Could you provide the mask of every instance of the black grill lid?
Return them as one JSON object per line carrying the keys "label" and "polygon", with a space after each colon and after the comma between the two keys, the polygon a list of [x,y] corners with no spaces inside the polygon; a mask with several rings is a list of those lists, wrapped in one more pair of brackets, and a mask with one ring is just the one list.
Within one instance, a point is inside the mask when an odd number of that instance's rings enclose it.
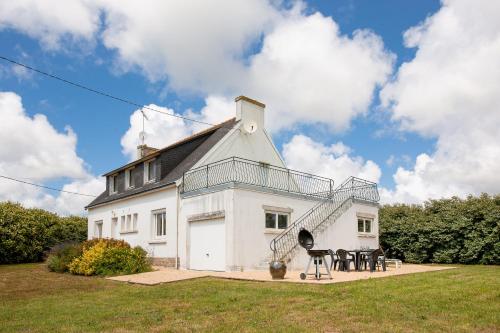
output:
{"label": "black grill lid", "polygon": [[301,229],[298,235],[298,241],[300,245],[304,248],[308,250],[312,249],[314,246],[314,240],[313,236],[309,231],[305,229]]}

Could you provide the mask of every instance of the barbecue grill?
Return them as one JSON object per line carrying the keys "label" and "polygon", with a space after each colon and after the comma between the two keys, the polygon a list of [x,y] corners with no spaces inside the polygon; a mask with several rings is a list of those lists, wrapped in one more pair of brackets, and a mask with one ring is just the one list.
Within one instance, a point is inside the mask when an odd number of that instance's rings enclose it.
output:
{"label": "barbecue grill", "polygon": [[[325,258],[328,255],[332,255],[332,251],[328,250],[312,249],[314,246],[314,240],[313,236],[309,231],[305,229],[301,229],[298,235],[298,241],[301,246],[306,249],[310,259],[306,267],[305,272],[300,274],[300,279],[305,280],[308,275],[314,275],[318,281],[321,277],[321,265],[324,265],[327,273],[330,279],[332,279],[331,273]],[[309,273],[310,266],[313,261],[316,269],[314,273]],[[334,258],[333,255],[332,258],[332,262]]]}

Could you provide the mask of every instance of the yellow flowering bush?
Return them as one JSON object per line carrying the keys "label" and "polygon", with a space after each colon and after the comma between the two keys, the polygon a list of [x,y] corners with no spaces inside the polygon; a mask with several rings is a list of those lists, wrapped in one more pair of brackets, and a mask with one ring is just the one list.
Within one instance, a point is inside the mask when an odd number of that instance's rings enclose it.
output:
{"label": "yellow flowering bush", "polygon": [[145,251],[139,247],[131,248],[129,244],[122,240],[108,239],[95,239],[84,242],[82,246],[83,250],[82,254],[74,259],[68,266],[69,270],[72,274],[85,275],[100,275],[104,276],[130,274],[151,271],[151,266],[147,259]]}
{"label": "yellow flowering bush", "polygon": [[69,265],[69,270],[72,274],[83,275],[89,276],[95,274],[95,267],[98,262],[102,260],[105,254],[107,246],[106,242],[104,240],[100,240],[92,246],[84,249],[82,255],[74,259]]}

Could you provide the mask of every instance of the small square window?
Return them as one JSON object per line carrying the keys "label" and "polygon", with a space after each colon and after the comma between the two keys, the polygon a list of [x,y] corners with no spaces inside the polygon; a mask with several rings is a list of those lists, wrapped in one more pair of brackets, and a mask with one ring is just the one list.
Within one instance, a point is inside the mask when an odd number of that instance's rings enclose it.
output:
{"label": "small square window", "polygon": [[276,228],[276,214],[274,213],[266,213],[266,215],[265,224],[266,228]]}
{"label": "small square window", "polygon": [[364,232],[364,220],[362,219],[358,219],[358,232]]}
{"label": "small square window", "polygon": [[278,213],[272,212],[266,212],[265,215],[265,227],[268,229],[285,229],[288,227],[289,215],[289,214]]}
{"label": "small square window", "polygon": [[278,214],[278,229],[286,229],[288,226],[288,215],[280,214]]}
{"label": "small square window", "polygon": [[374,220],[370,219],[358,218],[357,222],[358,232],[361,233],[371,233],[372,231],[372,221]]}
{"label": "small square window", "polygon": [[371,231],[371,220],[365,220],[365,231],[366,233],[370,233]]}
{"label": "small square window", "polygon": [[137,232],[138,214],[136,213],[132,214],[130,214],[121,216],[120,227],[120,232],[122,233]]}

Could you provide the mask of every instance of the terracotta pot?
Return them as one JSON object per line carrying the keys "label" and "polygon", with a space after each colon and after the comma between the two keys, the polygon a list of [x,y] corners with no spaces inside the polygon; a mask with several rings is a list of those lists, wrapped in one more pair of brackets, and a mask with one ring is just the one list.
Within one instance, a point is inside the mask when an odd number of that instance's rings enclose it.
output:
{"label": "terracotta pot", "polygon": [[269,268],[272,279],[284,279],[284,277],[286,273],[287,268],[286,264],[282,261],[272,261]]}

